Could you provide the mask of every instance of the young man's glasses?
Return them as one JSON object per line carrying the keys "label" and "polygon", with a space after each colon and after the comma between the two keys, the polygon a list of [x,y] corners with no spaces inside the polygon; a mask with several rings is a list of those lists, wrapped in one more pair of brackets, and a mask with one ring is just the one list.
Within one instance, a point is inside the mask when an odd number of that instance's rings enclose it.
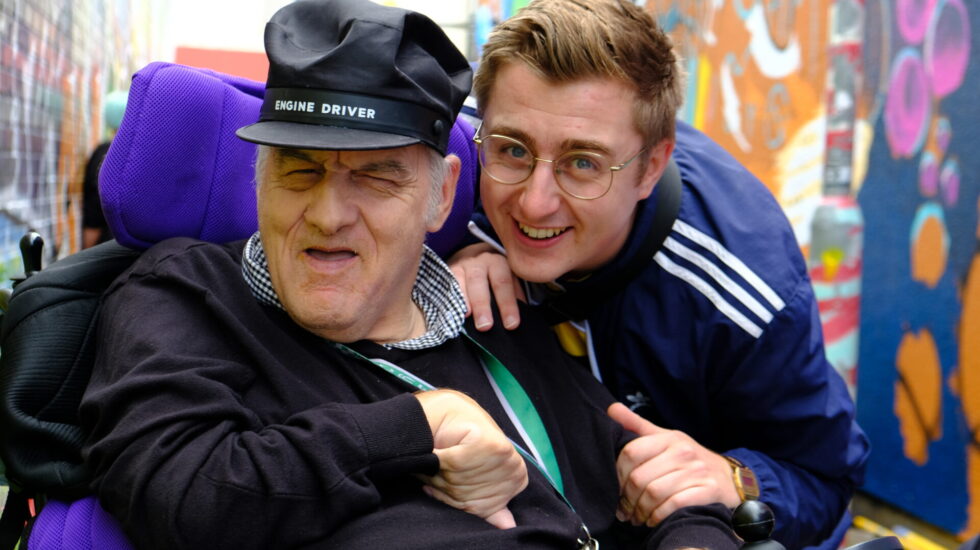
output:
{"label": "young man's glasses", "polygon": [[629,159],[622,163],[614,165],[612,160],[606,154],[594,151],[576,150],[567,151],[555,159],[546,159],[534,156],[529,147],[517,139],[495,134],[479,137],[481,126],[472,140],[478,145],[478,156],[484,172],[492,179],[500,183],[510,185],[523,182],[532,174],[538,161],[551,163],[557,184],[565,192],[573,197],[586,200],[592,200],[604,196],[611,187],[613,173],[621,170],[638,157],[645,149],[639,151]]}

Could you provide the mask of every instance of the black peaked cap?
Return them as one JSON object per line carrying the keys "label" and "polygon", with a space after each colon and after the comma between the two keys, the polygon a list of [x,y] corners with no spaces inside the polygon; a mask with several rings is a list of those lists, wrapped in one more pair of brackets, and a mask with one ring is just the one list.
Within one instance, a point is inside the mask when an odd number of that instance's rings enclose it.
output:
{"label": "black peaked cap", "polygon": [[422,14],[398,8],[386,7],[364,0],[299,0],[280,9],[265,26],[265,46],[270,65],[259,122],[239,129],[237,135],[248,141],[275,146],[308,149],[362,150],[400,147],[422,142],[445,154],[451,127],[471,87],[472,71],[467,61],[438,25]]}

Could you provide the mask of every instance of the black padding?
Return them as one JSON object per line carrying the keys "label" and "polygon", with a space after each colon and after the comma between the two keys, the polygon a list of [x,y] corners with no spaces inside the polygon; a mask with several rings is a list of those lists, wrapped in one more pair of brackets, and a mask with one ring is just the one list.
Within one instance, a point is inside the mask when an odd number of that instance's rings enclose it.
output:
{"label": "black padding", "polygon": [[88,477],[81,460],[80,450],[84,435],[78,424],[78,406],[90,376],[95,348],[94,332],[101,295],[107,287],[140,253],[110,241],[60,260],[30,277],[15,288],[0,326],[0,456],[6,468],[6,477],[21,489],[72,498],[85,494]]}

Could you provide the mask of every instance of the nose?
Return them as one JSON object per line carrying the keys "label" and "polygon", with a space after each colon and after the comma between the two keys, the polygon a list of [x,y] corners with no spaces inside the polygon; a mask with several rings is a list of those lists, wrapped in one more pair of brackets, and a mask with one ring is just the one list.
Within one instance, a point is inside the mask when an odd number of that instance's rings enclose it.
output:
{"label": "nose", "polygon": [[519,202],[523,215],[529,223],[538,220],[542,220],[553,214],[559,209],[561,200],[561,192],[558,186],[553,169],[553,161],[538,159],[533,171],[524,184]]}
{"label": "nose", "polygon": [[325,235],[331,235],[339,233],[356,222],[359,210],[352,192],[350,179],[346,173],[332,171],[324,175],[324,180],[317,184],[310,196],[310,200],[304,213],[304,217],[307,223],[315,227]]}

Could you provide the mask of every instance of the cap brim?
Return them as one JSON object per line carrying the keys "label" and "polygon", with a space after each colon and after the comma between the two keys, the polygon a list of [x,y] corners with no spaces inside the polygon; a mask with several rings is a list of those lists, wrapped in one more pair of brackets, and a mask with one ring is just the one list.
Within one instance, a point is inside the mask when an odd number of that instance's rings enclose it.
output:
{"label": "cap brim", "polygon": [[423,142],[420,139],[408,136],[381,132],[332,126],[280,121],[263,121],[237,129],[236,135],[243,140],[264,145],[304,149],[345,150],[371,150],[403,147]]}

